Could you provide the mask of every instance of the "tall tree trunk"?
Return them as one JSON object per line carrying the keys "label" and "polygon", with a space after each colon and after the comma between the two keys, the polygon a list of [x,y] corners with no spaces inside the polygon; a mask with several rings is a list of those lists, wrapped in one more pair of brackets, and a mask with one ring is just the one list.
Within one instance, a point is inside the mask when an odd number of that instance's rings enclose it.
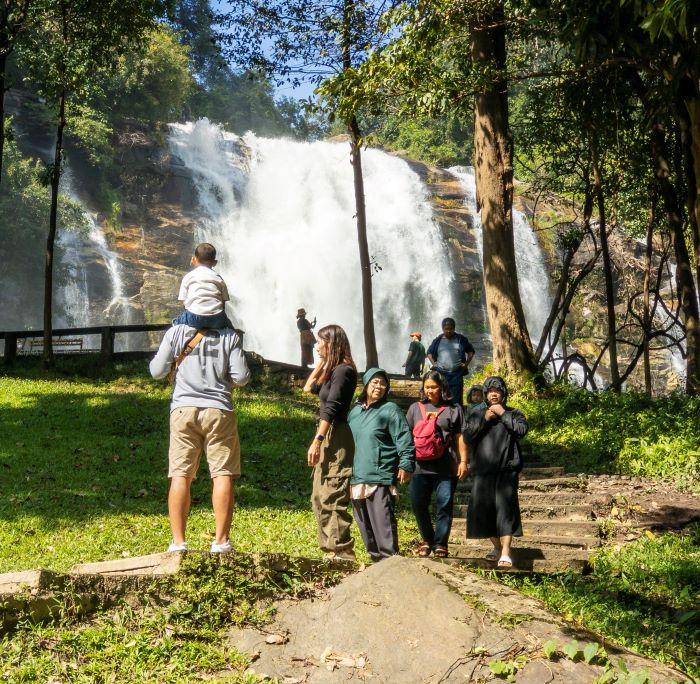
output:
{"label": "tall tree trunk", "polygon": [[366,210],[361,157],[361,137],[359,127],[354,116],[350,123],[352,157],[356,210],[357,229],[362,279],[362,298],[363,306],[364,338],[366,354],[366,368],[379,366],[374,325],[371,264],[367,238]]}
{"label": "tall tree trunk", "polygon": [[685,165],[685,172],[688,195],[688,209],[692,231],[695,261],[696,288],[700,291],[700,90],[697,84],[688,79],[684,79],[684,86],[685,96],[679,107],[679,121],[683,137],[684,151],[686,156]]}
{"label": "tall tree trunk", "polygon": [[509,128],[506,71],[506,40],[503,2],[496,2],[478,18],[471,35],[471,57],[477,68],[491,74],[493,79],[486,89],[475,95],[474,161],[477,192],[477,205],[480,209],[483,240],[484,280],[487,310],[493,345],[493,361],[497,369],[521,371],[534,371],[536,367],[532,348],[525,321],[518,285],[515,257],[512,218],[513,172],[513,141]]}
{"label": "tall tree trunk", "polygon": [[599,217],[599,236],[601,248],[605,284],[608,331],[608,349],[611,378],[611,389],[616,392],[620,392],[621,386],[617,352],[617,338],[615,308],[615,292],[611,261],[609,252],[604,195],[602,188],[602,180],[597,156],[594,155],[593,165],[594,187]]}
{"label": "tall tree trunk", "polygon": [[55,243],[57,228],[58,198],[63,150],[63,134],[65,126],[65,89],[60,96],[57,132],[54,158],[51,175],[51,197],[49,229],[46,246],[45,275],[43,329],[43,367],[50,367],[53,363],[52,332],[53,264]]}
{"label": "tall tree trunk", "polygon": [[650,286],[652,264],[653,248],[653,231],[655,215],[655,202],[653,201],[649,220],[647,228],[646,241],[644,274],[643,285],[643,312],[642,316],[643,328],[642,352],[643,356],[643,363],[645,390],[647,395],[651,397],[652,391],[652,382],[649,350],[651,331]]}
{"label": "tall tree trunk", "polygon": [[7,55],[3,53],[0,57],[0,183],[2,178],[2,174],[4,157],[5,127],[4,112],[5,111],[4,106],[5,86],[6,80],[5,75],[7,60]]}
{"label": "tall tree trunk", "polygon": [[[366,208],[361,155],[361,134],[356,117],[353,115],[348,123],[348,128],[351,139],[351,156],[354,184],[358,241],[360,256],[363,310],[363,324],[366,359],[366,368],[379,366],[374,325],[371,264],[367,238]],[[349,70],[352,66],[351,57],[352,35],[352,19],[355,8],[354,0],[344,0],[343,11],[342,49],[343,70]]]}
{"label": "tall tree trunk", "polygon": [[700,312],[690,258],[685,238],[682,212],[676,189],[671,181],[671,176],[666,147],[666,134],[662,124],[656,123],[652,126],[651,139],[651,148],[655,174],[668,219],[669,229],[672,237],[676,262],[676,276],[679,299],[685,327],[687,352],[687,365],[686,392],[693,395],[700,394]]}

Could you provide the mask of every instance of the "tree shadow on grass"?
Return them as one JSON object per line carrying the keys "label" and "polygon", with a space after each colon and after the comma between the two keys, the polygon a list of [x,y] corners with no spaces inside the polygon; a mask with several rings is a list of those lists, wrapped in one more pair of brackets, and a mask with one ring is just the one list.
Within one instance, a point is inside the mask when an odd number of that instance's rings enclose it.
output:
{"label": "tree shadow on grass", "polygon": [[[167,490],[168,402],[156,394],[83,391],[79,387],[74,390],[21,395],[16,406],[4,408],[0,416],[0,478],[0,520],[12,521],[35,516],[51,521],[66,520],[80,521],[96,516],[115,514],[164,515]],[[263,506],[290,509],[307,509],[310,486],[306,450],[313,428],[313,418],[299,410],[279,411],[268,407],[267,414],[286,412],[291,415],[260,415],[266,410],[259,397],[252,395],[235,400],[241,440],[243,476],[239,482],[239,505],[250,507]],[[209,504],[210,486],[206,464],[202,462],[193,491],[193,505]]]}

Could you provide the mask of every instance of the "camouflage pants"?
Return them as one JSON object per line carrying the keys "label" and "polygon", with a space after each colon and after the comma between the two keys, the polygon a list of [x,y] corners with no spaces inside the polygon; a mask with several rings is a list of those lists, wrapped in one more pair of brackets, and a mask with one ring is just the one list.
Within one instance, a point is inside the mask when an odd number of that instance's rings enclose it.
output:
{"label": "camouflage pants", "polygon": [[350,481],[354,451],[354,443],[350,429],[346,423],[333,424],[322,446],[319,463],[314,467],[311,503],[317,521],[319,545],[323,551],[330,552],[351,549],[355,543],[350,534],[352,517],[348,509],[350,501]]}

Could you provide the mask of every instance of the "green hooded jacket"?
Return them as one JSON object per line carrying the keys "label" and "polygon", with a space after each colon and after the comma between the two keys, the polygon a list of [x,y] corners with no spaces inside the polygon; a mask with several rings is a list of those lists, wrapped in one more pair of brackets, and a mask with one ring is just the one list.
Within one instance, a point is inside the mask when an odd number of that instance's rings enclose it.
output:
{"label": "green hooded jacket", "polygon": [[[411,432],[403,412],[395,403],[383,399],[367,407],[357,404],[351,410],[348,417],[348,423],[354,437],[355,447],[351,484],[358,484],[362,483],[384,485],[396,484],[398,470],[402,469],[408,472],[413,472],[415,468],[415,449]],[[380,368],[371,368],[363,375],[363,383],[366,387],[370,380],[378,373],[384,374],[388,383],[388,375]]]}

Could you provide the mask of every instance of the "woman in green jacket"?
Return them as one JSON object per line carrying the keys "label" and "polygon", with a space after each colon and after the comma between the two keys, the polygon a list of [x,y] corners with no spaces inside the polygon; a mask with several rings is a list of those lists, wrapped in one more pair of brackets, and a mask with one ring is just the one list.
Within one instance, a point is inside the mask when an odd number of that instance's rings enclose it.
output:
{"label": "woman in green jacket", "polygon": [[363,376],[363,391],[348,417],[348,423],[354,437],[355,451],[351,484],[351,495],[353,512],[363,540],[373,562],[398,553],[398,533],[394,509],[397,494],[396,485],[408,482],[415,467],[415,449],[409,428],[401,409],[394,403],[386,400],[389,387],[388,373],[379,368],[371,368]]}

